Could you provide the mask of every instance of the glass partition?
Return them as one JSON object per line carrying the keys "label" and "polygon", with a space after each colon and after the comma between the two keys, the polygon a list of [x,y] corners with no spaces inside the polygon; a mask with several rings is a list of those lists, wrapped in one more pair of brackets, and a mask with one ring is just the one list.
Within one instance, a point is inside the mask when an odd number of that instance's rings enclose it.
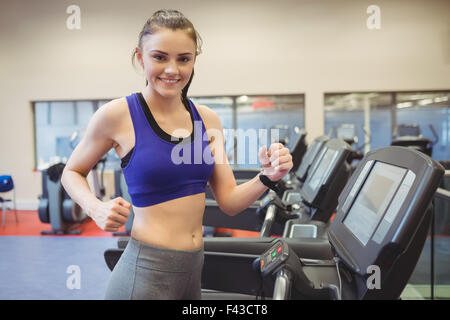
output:
{"label": "glass partition", "polygon": [[296,141],[297,136],[300,129],[304,128],[304,95],[300,94],[296,95],[270,95],[264,96],[260,95],[256,96],[248,95],[221,97],[192,97],[191,99],[197,104],[205,105],[211,108],[217,113],[221,120],[224,131],[225,147],[230,165],[234,168],[256,168],[260,166],[257,155],[260,147],[264,145],[270,145],[270,141],[281,139],[286,142],[288,147],[292,149]]}
{"label": "glass partition", "polygon": [[[35,132],[35,164],[36,169],[41,170],[45,169],[51,165],[60,162],[65,163],[70,156],[74,148],[79,141],[84,133],[91,118],[95,111],[109,100],[95,100],[93,101],[60,101],[34,102],[33,105]],[[120,160],[113,149],[107,155],[106,169],[108,169],[120,166]]]}
{"label": "glass partition", "polygon": [[450,160],[450,92],[409,92],[407,93],[398,93],[397,98],[396,111],[397,125],[404,124],[417,125],[422,137],[430,140],[433,145],[432,157],[437,160]]}
{"label": "glass partition", "polygon": [[219,117],[224,131],[224,136],[225,150],[229,162],[232,163],[234,162],[234,147],[233,137],[226,133],[233,130],[234,126],[233,113],[234,115],[233,109],[234,111],[233,104],[234,102],[232,97],[191,97],[190,99],[197,105],[203,105],[207,106],[215,111]]}
{"label": "glass partition", "polygon": [[417,138],[429,139],[432,150],[432,157],[437,160],[444,160],[449,159],[450,151],[450,91],[434,92],[380,92],[358,93],[325,93],[324,103],[325,133],[336,138],[339,126],[351,124],[355,127],[355,138],[354,148],[365,152],[382,147],[391,145],[392,140],[397,138],[400,129],[408,125],[410,129],[414,128],[420,133]]}
{"label": "glass partition", "polygon": [[348,94],[325,94],[325,106],[324,110],[325,114],[325,133],[332,137],[339,137],[339,128],[344,125],[353,125],[355,129],[353,148],[364,152],[384,146],[389,145],[391,140],[391,128],[392,122],[391,118],[392,108],[392,95],[388,93],[350,93]]}

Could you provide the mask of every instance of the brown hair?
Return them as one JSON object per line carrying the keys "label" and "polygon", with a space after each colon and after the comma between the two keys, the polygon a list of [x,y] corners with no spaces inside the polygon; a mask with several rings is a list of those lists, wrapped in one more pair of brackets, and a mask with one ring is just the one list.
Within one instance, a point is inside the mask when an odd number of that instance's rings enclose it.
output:
{"label": "brown hair", "polygon": [[[146,21],[139,35],[138,47],[142,48],[144,37],[154,34],[159,28],[168,28],[174,30],[180,29],[185,31],[189,35],[196,45],[196,55],[201,54],[202,39],[191,22],[183,14],[176,10],[158,10]],[[194,76],[194,69],[190,78],[190,79],[182,91],[182,100],[185,105],[188,104],[187,96],[187,92]],[[135,68],[135,59],[136,51],[133,49],[132,60],[132,64]],[[146,80],[146,85],[149,83]]]}

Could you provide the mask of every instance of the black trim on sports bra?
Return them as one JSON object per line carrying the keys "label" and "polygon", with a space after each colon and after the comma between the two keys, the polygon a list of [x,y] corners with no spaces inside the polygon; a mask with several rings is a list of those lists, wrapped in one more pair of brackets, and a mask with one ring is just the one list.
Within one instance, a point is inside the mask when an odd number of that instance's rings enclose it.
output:
{"label": "black trim on sports bra", "polygon": [[[156,134],[164,140],[174,144],[177,144],[181,142],[186,139],[187,140],[189,139],[188,137],[181,139],[177,137],[173,137],[161,129],[154,118],[141,92],[137,93],[139,100],[140,104],[149,123]],[[190,136],[190,141],[194,141],[194,121],[192,111],[189,106],[184,105],[188,111],[190,115],[191,119],[192,127],[193,128]]]}
{"label": "black trim on sports bra", "polygon": [[[143,93],[138,92],[137,95],[142,109],[150,125],[156,134],[164,140],[174,144],[178,144],[188,138],[181,139],[172,136],[168,134],[160,128],[153,116],[142,94]],[[130,160],[135,147],[133,147],[121,160],[121,168],[125,168],[128,164]],[[189,141],[194,141],[194,123],[193,114],[191,108],[184,103],[185,108],[189,111],[191,119],[192,125],[192,132],[190,136],[191,140]]]}
{"label": "black trim on sports bra", "polygon": [[131,158],[132,154],[134,150],[134,146],[121,160],[121,168],[125,168],[128,164]]}

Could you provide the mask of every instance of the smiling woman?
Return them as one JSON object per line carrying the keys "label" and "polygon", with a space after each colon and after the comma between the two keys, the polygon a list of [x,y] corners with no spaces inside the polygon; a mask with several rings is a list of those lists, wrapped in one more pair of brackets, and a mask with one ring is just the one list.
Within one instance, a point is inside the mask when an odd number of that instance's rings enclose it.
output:
{"label": "smiling woman", "polygon": [[[201,40],[191,22],[180,12],[173,10],[161,10],[154,13],[140,32],[138,44],[132,55],[133,66],[136,60],[142,68],[147,81],[143,90],[107,103],[93,115],[83,138],[72,153],[65,167],[61,181],[67,192],[103,230],[114,232],[127,222],[132,204],[134,217],[131,239],[111,275],[106,294],[107,299],[201,299],[201,278],[203,263],[203,239],[202,224],[205,207],[205,189],[208,182],[222,211],[229,215],[235,215],[252,205],[268,188],[260,178],[263,174],[274,183],[284,177],[292,167],[292,159],[288,149],[277,143],[261,149],[259,155],[263,170],[248,182],[237,185],[231,168],[225,156],[222,124],[217,114],[206,106],[196,105],[186,96],[193,77],[196,57],[201,51]],[[132,203],[120,197],[103,202],[93,196],[86,182],[86,176],[93,165],[113,147],[121,160],[121,166]],[[181,163],[173,160],[173,150],[180,150]]]}
{"label": "smiling woman", "polygon": [[[175,31],[177,40],[184,40],[183,43],[178,43],[178,47],[183,48],[189,48],[188,52],[182,52],[177,54],[179,60],[182,64],[186,64],[192,68],[195,61],[195,57],[201,53],[202,41],[201,37],[195,29],[192,23],[176,10],[158,10],[145,24],[139,35],[138,46],[133,50],[132,59],[133,66],[135,66],[135,58],[137,57],[144,72],[146,68],[145,62],[142,58],[145,47],[144,43],[148,39],[150,35],[154,35],[159,31]],[[155,49],[149,52],[156,63],[157,62],[165,63],[171,58],[168,52]],[[187,98],[187,93],[194,74],[193,68],[189,80],[183,88],[182,97],[184,103]],[[164,45],[164,43],[160,43],[165,37],[153,38],[155,44]],[[170,47],[178,42],[168,41]],[[146,86],[149,80],[148,75],[147,75]],[[168,77],[169,82],[175,80]],[[176,79],[178,83],[180,79]],[[151,65],[147,64],[148,68]],[[187,39],[187,46],[185,44]],[[192,51],[192,44],[194,47]]]}

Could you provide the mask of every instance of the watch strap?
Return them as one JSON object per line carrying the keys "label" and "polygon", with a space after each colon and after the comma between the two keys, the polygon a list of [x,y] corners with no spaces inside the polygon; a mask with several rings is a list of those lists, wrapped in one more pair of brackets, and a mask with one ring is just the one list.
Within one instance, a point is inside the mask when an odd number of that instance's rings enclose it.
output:
{"label": "watch strap", "polygon": [[279,191],[279,187],[278,189],[277,185],[279,181],[273,181],[269,179],[266,175],[260,174],[259,177],[260,181],[266,186],[270,189],[278,193]]}

